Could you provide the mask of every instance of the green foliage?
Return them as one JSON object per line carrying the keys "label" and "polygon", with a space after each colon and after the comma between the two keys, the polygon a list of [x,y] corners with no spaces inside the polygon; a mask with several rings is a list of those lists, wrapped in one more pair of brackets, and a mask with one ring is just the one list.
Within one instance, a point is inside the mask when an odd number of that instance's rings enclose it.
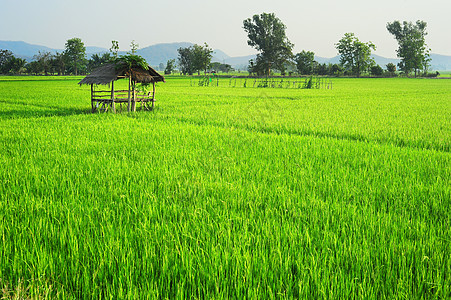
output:
{"label": "green foliage", "polygon": [[112,45],[109,50],[113,58],[113,59],[117,59],[118,58],[119,46],[119,42],[115,40],[113,40],[112,43]]}
{"label": "green foliage", "polygon": [[12,52],[8,50],[4,50],[0,49],[0,74],[18,74],[22,72],[24,67],[26,63],[25,59],[18,58],[14,56]]}
{"label": "green foliage", "polygon": [[135,55],[137,50],[138,50],[139,46],[140,45],[133,40],[130,45],[130,49],[131,53],[129,54]]}
{"label": "green foliage", "polygon": [[395,76],[396,69],[396,65],[392,63],[388,63],[386,66],[387,71],[391,77]]}
{"label": "green foliage", "polygon": [[88,59],[88,63],[87,67],[89,72],[90,72],[95,69],[102,65],[116,60],[115,59],[110,53],[103,53],[102,55],[98,54],[93,54],[89,60]]}
{"label": "green foliage", "polygon": [[338,50],[340,57],[340,62],[344,68],[355,75],[359,76],[364,72],[368,71],[369,68],[375,64],[374,60],[371,56],[371,50],[375,50],[376,46],[370,42],[366,43],[362,42],[352,33],[346,33],[342,39],[336,44],[336,49]]}
{"label": "green foliage", "polygon": [[203,47],[196,44],[192,46],[178,49],[179,54],[178,59],[180,70],[183,74],[187,74],[191,75],[197,71],[199,76],[201,71],[206,72],[208,67],[210,66],[213,51],[205,42]]}
{"label": "green foliage", "polygon": [[295,59],[297,69],[299,73],[300,74],[305,75],[309,75],[313,74],[315,63],[314,56],[314,52],[308,51],[304,51],[304,50],[299,53],[295,55]]}
{"label": "green foliage", "polygon": [[33,57],[33,59],[37,62],[38,66],[37,66],[39,71],[38,73],[44,72],[45,75],[48,75],[48,73],[52,65],[52,55],[51,53],[47,51],[42,51],[44,52],[39,51],[38,54]]}
{"label": "green foliage", "polygon": [[387,29],[395,38],[398,42],[399,46],[397,50],[397,54],[401,61],[398,65],[400,69],[408,76],[410,72],[414,71],[416,77],[419,71],[425,71],[426,73],[430,60],[430,54],[429,56],[430,49],[427,48],[425,41],[427,23],[419,20],[415,23],[404,21],[402,25],[399,20],[387,24]]}
{"label": "green foliage", "polygon": [[83,42],[80,38],[74,38],[67,40],[65,46],[64,55],[67,59],[67,65],[69,73],[76,75],[78,75],[79,71],[85,71],[87,62],[86,59],[86,49]]}
{"label": "green foliage", "polygon": [[18,58],[14,56],[12,52],[8,50],[4,50],[0,49],[0,74],[18,74],[22,72],[24,67],[26,63],[25,59]]}
{"label": "green foliage", "polygon": [[117,68],[121,68],[125,66],[128,70],[131,70],[132,68],[139,67],[145,70],[148,70],[149,66],[147,62],[142,56],[129,53],[128,54],[122,55],[115,59],[114,62],[117,66]]}
{"label": "green foliage", "polygon": [[243,21],[243,27],[248,36],[248,45],[260,52],[257,56],[256,60],[252,62],[252,68],[249,70],[253,73],[259,73],[259,75],[270,75],[273,68],[280,70],[284,73],[285,69],[285,65],[293,56],[292,51],[293,45],[286,36],[286,27],[279,18],[276,17],[274,13],[262,13],[262,14],[254,16]]}
{"label": "green foliage", "polygon": [[214,72],[216,73],[220,72],[224,73],[228,73],[234,70],[230,64],[225,64],[217,62],[214,62],[210,64],[210,72]]}
{"label": "green foliage", "polygon": [[194,60],[193,53],[190,47],[188,47],[182,48],[182,47],[177,50],[178,52],[178,63],[181,73],[187,75],[192,75],[194,71],[194,67],[193,62]]}
{"label": "green foliage", "polygon": [[0,49],[0,74],[5,74],[9,72],[8,65],[8,64],[10,60],[13,56],[13,54],[11,51],[7,50]]}
{"label": "green foliage", "polygon": [[370,67],[370,74],[374,76],[382,76],[384,71],[383,70],[381,66],[377,65]]}
{"label": "green foliage", "polygon": [[[80,78],[4,77],[0,78],[0,210],[0,274],[2,291],[27,291],[23,298],[104,299],[379,299],[448,299],[451,292],[451,258],[449,252],[451,193],[449,182],[451,177],[450,84],[445,80],[336,78],[332,90],[285,89],[221,88],[190,87],[190,78],[170,76],[166,83],[158,86],[158,105],[156,111],[132,114],[90,114],[89,88],[76,85]],[[126,88],[127,82],[119,79],[117,89]]]}
{"label": "green foliage", "polygon": [[167,61],[166,67],[164,71],[164,74],[167,75],[173,74],[171,73],[175,71],[176,64],[175,63],[175,59],[171,59]]}

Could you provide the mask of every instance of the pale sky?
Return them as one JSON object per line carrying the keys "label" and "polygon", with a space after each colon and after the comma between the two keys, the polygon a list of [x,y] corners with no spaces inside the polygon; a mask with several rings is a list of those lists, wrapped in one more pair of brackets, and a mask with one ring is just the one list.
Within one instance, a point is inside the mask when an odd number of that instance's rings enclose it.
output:
{"label": "pale sky", "polygon": [[136,0],[0,0],[0,40],[20,41],[62,49],[66,40],[75,37],[81,38],[87,46],[95,46],[109,48],[112,40],[118,40],[121,50],[129,50],[130,41],[135,40],[141,48],[159,43],[190,42],[201,44],[207,42],[210,47],[221,50],[231,56],[241,56],[255,54],[254,50],[247,45],[247,36],[243,29],[243,20],[263,12],[273,12],[287,27],[287,35],[291,42],[295,44],[294,53],[304,50],[314,51],[317,56],[332,57],[338,54],[334,45],[347,32],[353,32],[362,42],[372,41],[377,47],[375,54],[387,57],[396,57],[397,43],[386,29],[386,24],[395,20],[410,21],[422,20],[428,23],[426,40],[433,53],[451,55],[451,0],[380,0],[376,1],[360,0],[270,0],[174,0],[170,1]]}

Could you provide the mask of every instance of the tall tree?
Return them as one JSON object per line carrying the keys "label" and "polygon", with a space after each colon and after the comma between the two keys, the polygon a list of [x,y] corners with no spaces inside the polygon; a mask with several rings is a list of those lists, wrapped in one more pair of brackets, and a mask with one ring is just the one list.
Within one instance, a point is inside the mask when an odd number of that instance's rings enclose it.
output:
{"label": "tall tree", "polygon": [[61,75],[65,74],[66,71],[67,59],[68,61],[67,57],[64,52],[57,52],[55,53],[57,54],[53,55],[51,64],[52,64],[53,69],[59,74],[57,75]]}
{"label": "tall tree", "polygon": [[285,69],[284,65],[289,61],[292,56],[292,51],[293,45],[286,36],[286,27],[279,18],[276,17],[274,13],[262,13],[262,14],[254,16],[243,21],[243,27],[248,36],[248,45],[260,52],[257,56],[257,60],[253,61],[254,66],[257,65],[255,69],[258,70],[265,70],[266,75],[270,75],[271,69],[276,68],[281,70]]}
{"label": "tall tree", "polygon": [[136,40],[132,40],[131,44],[130,45],[130,49],[131,53],[129,54],[133,55],[136,55],[136,53],[139,47],[139,44],[134,41]]}
{"label": "tall tree", "polygon": [[213,50],[204,42],[204,46],[198,45],[196,44],[192,46],[184,48],[180,48],[177,50],[179,54],[178,59],[180,70],[183,74],[187,74],[191,75],[197,71],[199,76],[201,71],[206,71],[211,63],[212,54]]}
{"label": "tall tree", "polygon": [[75,75],[78,75],[78,71],[82,69],[86,66],[86,49],[83,42],[80,38],[73,38],[66,41],[65,47],[65,54],[68,59],[68,64],[70,68],[71,68]]}
{"label": "tall tree", "polygon": [[390,75],[392,78],[395,74],[396,70],[396,65],[392,63],[388,63],[386,66],[387,71]]}
{"label": "tall tree", "polygon": [[175,59],[171,59],[167,61],[166,67],[164,71],[165,75],[169,75],[173,73],[172,72],[175,70]]}
{"label": "tall tree", "polygon": [[9,73],[9,63],[13,56],[13,54],[11,51],[7,50],[0,49],[0,74],[5,74]]}
{"label": "tall tree", "polygon": [[32,61],[25,65],[26,70],[28,74],[37,75],[40,73],[40,67],[38,62],[36,61]]}
{"label": "tall tree", "polygon": [[207,43],[204,43],[204,46],[199,45],[195,44],[192,48],[193,56],[193,69],[198,72],[199,76],[201,71],[207,72],[206,71],[209,66],[210,65],[213,51],[212,49],[208,47]]}
{"label": "tall tree", "polygon": [[178,62],[180,69],[181,73],[184,74],[192,75],[194,71],[193,60],[194,62],[193,52],[191,51],[191,47],[187,47],[183,48],[182,47],[177,50],[178,52]]}
{"label": "tall tree", "polygon": [[430,61],[429,50],[425,42],[426,31],[427,23],[419,20],[415,23],[404,21],[402,25],[399,20],[387,24],[386,28],[395,38],[399,45],[397,52],[397,54],[401,61],[397,66],[408,76],[410,72],[415,71],[415,78],[420,70],[427,70]]}
{"label": "tall tree", "polygon": [[7,50],[1,50],[0,48],[0,74],[18,74],[22,72],[24,67],[26,63],[26,60],[21,58],[16,58],[11,51]]}
{"label": "tall tree", "polygon": [[371,56],[371,50],[375,50],[376,46],[370,42],[366,43],[362,42],[352,33],[346,33],[342,39],[336,44],[336,49],[338,50],[340,57],[340,62],[343,66],[346,69],[359,77],[362,73],[366,71],[375,64],[374,60]]}
{"label": "tall tree", "polygon": [[21,58],[18,58],[14,56],[11,56],[13,57],[9,60],[7,68],[9,69],[9,73],[12,74],[19,74],[23,72],[24,71],[24,67],[26,63],[26,60]]}
{"label": "tall tree", "polygon": [[52,56],[50,52],[46,51],[40,52],[42,51],[38,51],[38,54],[33,57],[34,60],[37,61],[40,72],[42,72],[43,71],[45,75],[48,75],[48,73],[51,67],[51,64]]}
{"label": "tall tree", "polygon": [[117,59],[118,58],[119,46],[119,42],[115,40],[113,40],[112,43],[112,45],[109,50],[114,59]]}
{"label": "tall tree", "polygon": [[308,75],[313,74],[313,71],[315,63],[314,56],[314,52],[308,51],[304,51],[304,50],[299,53],[295,55],[295,57],[296,67],[299,73],[303,75]]}

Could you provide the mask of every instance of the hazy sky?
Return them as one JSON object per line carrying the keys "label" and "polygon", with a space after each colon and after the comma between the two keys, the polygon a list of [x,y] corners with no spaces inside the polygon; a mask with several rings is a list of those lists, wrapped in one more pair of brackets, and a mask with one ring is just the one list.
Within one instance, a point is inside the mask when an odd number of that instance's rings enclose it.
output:
{"label": "hazy sky", "polygon": [[129,50],[130,41],[135,40],[141,48],[158,43],[179,42],[208,43],[210,47],[222,50],[231,56],[242,56],[256,53],[253,49],[247,45],[247,36],[242,28],[243,20],[257,14],[264,12],[274,12],[287,27],[287,35],[295,45],[294,51],[308,50],[313,51],[319,56],[330,57],[337,55],[334,45],[346,32],[354,32],[361,41],[371,41],[377,45],[376,54],[387,57],[396,57],[397,43],[386,29],[387,22],[398,20],[415,21],[419,19],[428,22],[428,30],[427,42],[433,53],[451,55],[451,0],[380,0],[376,1],[360,0],[280,0],[276,1],[272,0],[173,0],[169,1],[135,0],[0,0],[0,40],[22,41],[62,49],[68,38],[79,37],[84,41],[86,46],[96,46],[110,48],[112,40],[118,40],[121,50]]}

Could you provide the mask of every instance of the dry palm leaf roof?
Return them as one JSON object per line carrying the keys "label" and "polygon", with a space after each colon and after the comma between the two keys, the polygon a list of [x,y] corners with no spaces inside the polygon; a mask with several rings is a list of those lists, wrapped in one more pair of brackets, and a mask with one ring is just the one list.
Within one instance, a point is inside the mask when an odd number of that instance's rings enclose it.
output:
{"label": "dry palm leaf roof", "polygon": [[[118,65],[113,63],[109,63],[101,66],[95,69],[88,75],[84,79],[79,82],[79,85],[88,84],[100,84],[105,85],[110,83],[120,78],[129,77],[129,71],[126,65]],[[133,81],[140,83],[148,83],[165,81],[164,77],[157,72],[152,67],[148,66],[148,71],[140,67],[133,67],[131,70],[131,76]]]}

